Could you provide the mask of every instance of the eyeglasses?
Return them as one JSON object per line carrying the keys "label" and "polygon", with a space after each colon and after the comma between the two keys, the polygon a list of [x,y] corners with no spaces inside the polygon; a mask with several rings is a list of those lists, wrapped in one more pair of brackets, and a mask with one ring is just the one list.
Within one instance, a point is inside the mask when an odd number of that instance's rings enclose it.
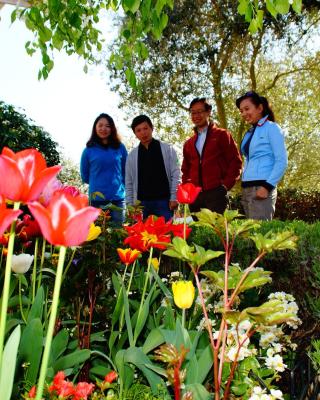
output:
{"label": "eyeglasses", "polygon": [[198,111],[190,111],[190,115],[193,116],[197,116],[207,112],[207,110],[200,110]]}

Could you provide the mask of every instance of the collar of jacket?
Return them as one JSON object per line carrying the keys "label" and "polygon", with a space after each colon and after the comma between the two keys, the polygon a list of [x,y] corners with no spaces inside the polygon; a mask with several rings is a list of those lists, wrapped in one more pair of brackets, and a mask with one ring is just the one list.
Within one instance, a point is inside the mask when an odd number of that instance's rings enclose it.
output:
{"label": "collar of jacket", "polygon": [[259,126],[259,127],[263,125],[268,119],[268,115],[265,116],[258,121],[257,126]]}
{"label": "collar of jacket", "polygon": [[[217,126],[213,123],[211,121],[207,127],[207,134],[214,128]],[[194,125],[193,130],[194,133],[197,137],[198,133],[197,129]]]}

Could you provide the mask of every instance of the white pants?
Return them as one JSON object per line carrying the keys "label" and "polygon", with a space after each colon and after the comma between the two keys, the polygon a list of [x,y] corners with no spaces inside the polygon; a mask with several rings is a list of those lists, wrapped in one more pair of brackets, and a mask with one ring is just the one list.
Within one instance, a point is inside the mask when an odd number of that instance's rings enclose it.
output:
{"label": "white pants", "polygon": [[252,187],[242,188],[242,197],[241,202],[243,206],[246,218],[250,219],[261,220],[272,220],[275,211],[275,207],[277,195],[277,189],[275,188],[270,191],[268,197],[265,199],[256,199],[256,192],[259,188],[259,186],[254,186]]}

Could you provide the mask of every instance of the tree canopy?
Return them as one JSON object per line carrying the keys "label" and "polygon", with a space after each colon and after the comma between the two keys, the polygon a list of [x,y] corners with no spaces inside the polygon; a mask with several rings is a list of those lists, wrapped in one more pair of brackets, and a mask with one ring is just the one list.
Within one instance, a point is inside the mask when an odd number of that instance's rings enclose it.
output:
{"label": "tree canopy", "polygon": [[56,165],[60,163],[60,157],[57,148],[58,144],[53,140],[48,132],[44,131],[41,127],[34,125],[32,120],[31,120],[23,114],[17,111],[13,106],[0,101],[0,150],[5,146],[9,147],[14,151],[19,151],[24,149],[33,147],[40,151],[45,157],[48,166]]}

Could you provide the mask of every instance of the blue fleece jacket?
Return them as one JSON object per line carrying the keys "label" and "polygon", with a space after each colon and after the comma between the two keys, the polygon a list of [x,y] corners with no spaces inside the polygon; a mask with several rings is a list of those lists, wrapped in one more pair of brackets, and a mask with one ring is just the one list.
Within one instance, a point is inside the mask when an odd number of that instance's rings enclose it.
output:
{"label": "blue fleece jacket", "polygon": [[[123,200],[125,197],[125,166],[127,155],[127,151],[124,145],[121,143],[119,148],[115,149],[110,147],[104,147],[98,144],[96,144],[91,147],[86,147],[83,152],[81,158],[80,167],[81,177],[84,182],[89,184],[89,196],[96,192],[101,192],[103,195],[105,200]],[[104,199],[98,196],[95,200],[102,200]]]}
{"label": "blue fleece jacket", "polygon": [[[249,155],[245,162],[242,177],[243,182],[264,180],[271,188],[276,186],[283,176],[288,164],[286,147],[285,146],[284,135],[280,127],[275,123],[268,120],[266,116],[259,121],[254,132],[249,149]],[[243,153],[244,147],[251,134],[248,130],[243,139],[241,145],[241,152]]]}

